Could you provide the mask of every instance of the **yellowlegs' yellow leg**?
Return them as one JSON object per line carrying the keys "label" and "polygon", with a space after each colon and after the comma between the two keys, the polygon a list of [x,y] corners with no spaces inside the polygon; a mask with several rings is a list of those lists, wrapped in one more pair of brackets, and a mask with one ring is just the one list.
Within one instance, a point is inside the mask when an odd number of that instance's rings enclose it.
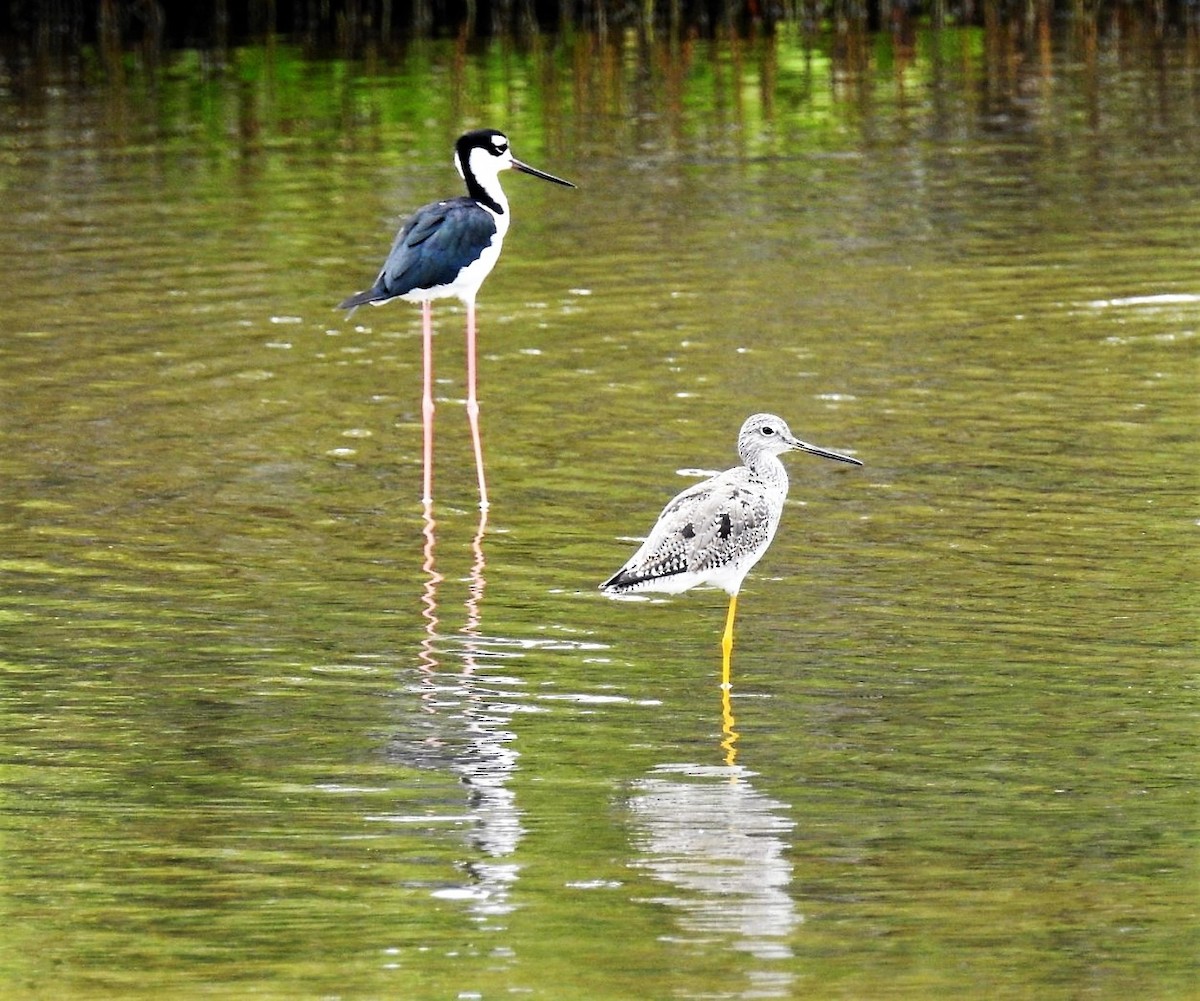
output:
{"label": "yellowlegs' yellow leg", "polygon": [[733,630],[737,604],[737,595],[731,595],[725,627],[721,642],[722,656],[722,673],[721,688],[728,690],[731,686],[731,657],[733,645]]}

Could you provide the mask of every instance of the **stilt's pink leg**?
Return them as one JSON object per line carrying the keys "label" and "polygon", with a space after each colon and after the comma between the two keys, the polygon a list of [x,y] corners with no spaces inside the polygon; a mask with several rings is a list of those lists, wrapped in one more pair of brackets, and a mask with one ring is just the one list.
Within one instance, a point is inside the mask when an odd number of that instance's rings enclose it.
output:
{"label": "stilt's pink leg", "polygon": [[423,501],[426,506],[432,504],[433,448],[433,433],[434,405],[432,389],[433,370],[432,343],[432,302],[427,300],[422,303],[423,371],[423,387],[422,404],[424,447],[423,456]]}
{"label": "stilt's pink leg", "polygon": [[467,371],[468,385],[467,408],[474,448],[480,499],[480,510],[486,510],[489,505],[486,486],[479,420],[480,409],[477,396],[476,339],[476,317],[474,299],[466,302],[467,316]]}

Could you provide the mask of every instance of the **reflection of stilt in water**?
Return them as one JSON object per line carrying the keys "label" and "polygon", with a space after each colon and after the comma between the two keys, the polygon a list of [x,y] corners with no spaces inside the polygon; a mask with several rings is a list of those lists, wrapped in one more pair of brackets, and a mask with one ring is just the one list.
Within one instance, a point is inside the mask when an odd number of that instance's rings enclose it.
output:
{"label": "reflection of stilt in water", "polygon": [[[725,764],[731,767],[735,765],[737,753],[736,744],[739,735],[735,729],[735,723],[731,703],[731,685],[726,674],[721,685],[722,713],[722,731],[723,737],[720,745],[725,753]],[[737,776],[735,772],[731,777],[732,782],[737,782]]]}
{"label": "reflection of stilt in water", "polygon": [[[425,539],[422,568],[426,575],[421,598],[423,607],[421,613],[426,622],[425,635],[420,644],[418,653],[419,667],[428,690],[421,696],[426,701],[434,697],[435,678],[439,665],[436,648],[438,619],[437,614],[437,588],[444,579],[435,567],[436,522],[433,516],[433,506],[431,501],[426,501],[423,511],[423,534]],[[432,706],[426,705],[426,712],[435,712]]]}
{"label": "reflection of stilt in water", "polygon": [[[467,885],[439,890],[435,896],[471,900],[480,919],[492,919],[511,910],[510,892],[519,868],[509,860],[523,832],[514,792],[508,786],[518,755],[510,745],[516,736],[509,728],[511,710],[477,671],[482,648],[482,603],[486,587],[484,541],[487,525],[487,513],[482,510],[471,545],[472,563],[467,579],[466,618],[460,632],[464,638],[458,650],[452,638],[439,634],[438,589],[445,579],[436,566],[437,525],[431,503],[426,503],[423,514],[425,580],[421,597],[425,626],[418,653],[423,711],[436,718],[429,721],[432,735],[409,744],[405,758],[411,761],[413,749],[422,749],[417,759],[443,763],[458,774],[469,791],[468,806],[473,824],[472,840],[484,856],[463,864],[468,877]],[[454,658],[462,657],[461,668],[455,669]]]}
{"label": "reflection of stilt in water", "polygon": [[466,728],[466,743],[454,766],[470,792],[470,810],[475,823],[472,839],[484,856],[468,864],[470,887],[458,888],[458,895],[473,899],[473,910],[481,921],[492,921],[511,911],[510,893],[519,873],[519,866],[509,860],[524,832],[514,790],[508,787],[519,754],[511,747],[516,735],[509,729],[511,710],[493,687],[492,679],[478,675],[484,644],[482,640],[482,603],[486,587],[484,541],[487,525],[487,508],[481,508],[479,520],[471,545],[473,560],[467,579],[466,618],[461,630],[463,667],[459,689],[462,700],[459,716]]}
{"label": "reflection of stilt in water", "polygon": [[[481,508],[479,522],[471,546],[474,559],[470,573],[468,595],[466,602],[467,617],[461,633],[473,639],[478,637],[481,620],[481,605],[486,583],[484,572],[486,564],[483,548],[483,541],[487,524],[487,508]],[[475,644],[467,643],[467,666],[469,671],[475,667],[474,658],[477,652]]]}

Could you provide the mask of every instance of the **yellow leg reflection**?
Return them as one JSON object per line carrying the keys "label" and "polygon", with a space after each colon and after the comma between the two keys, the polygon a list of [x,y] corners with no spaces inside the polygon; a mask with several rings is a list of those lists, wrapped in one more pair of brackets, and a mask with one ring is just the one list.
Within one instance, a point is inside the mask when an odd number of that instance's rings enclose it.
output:
{"label": "yellow leg reflection", "polygon": [[735,723],[731,703],[731,685],[725,683],[721,688],[722,712],[722,734],[721,747],[725,753],[725,765],[730,766],[735,765],[737,753],[736,745],[739,735],[735,729]]}

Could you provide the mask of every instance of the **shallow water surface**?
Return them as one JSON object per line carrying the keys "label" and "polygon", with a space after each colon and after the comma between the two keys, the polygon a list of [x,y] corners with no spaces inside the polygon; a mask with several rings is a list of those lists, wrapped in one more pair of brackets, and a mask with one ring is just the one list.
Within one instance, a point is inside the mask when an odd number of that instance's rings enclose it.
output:
{"label": "shallow water surface", "polygon": [[[643,49],[551,41],[529,51],[419,44],[398,67],[307,62],[285,47],[237,52],[224,72],[182,53],[156,78],[10,89],[0,97],[0,184],[7,198],[0,376],[4,944],[0,956],[5,997],[818,998],[1185,998],[1196,975],[1196,432],[1200,119],[1194,50],[1065,37],[1038,53],[1004,52],[977,31],[944,31],[903,52],[881,41],[858,73],[795,37]],[[399,303],[343,319],[331,306],[372,279],[401,212],[458,190],[448,150],[461,129],[502,124],[521,158],[580,184],[576,192],[506,174],[515,223],[480,300],[483,418],[493,508],[480,518],[464,410],[462,309],[438,304],[436,504],[420,508],[419,310]],[[597,593],[675,491],[732,462],[739,423],[757,410],[781,412],[802,438],[861,457],[863,469],[788,455],[793,491],[774,545],[742,590],[731,695],[717,688],[723,593],[613,602]]]}

